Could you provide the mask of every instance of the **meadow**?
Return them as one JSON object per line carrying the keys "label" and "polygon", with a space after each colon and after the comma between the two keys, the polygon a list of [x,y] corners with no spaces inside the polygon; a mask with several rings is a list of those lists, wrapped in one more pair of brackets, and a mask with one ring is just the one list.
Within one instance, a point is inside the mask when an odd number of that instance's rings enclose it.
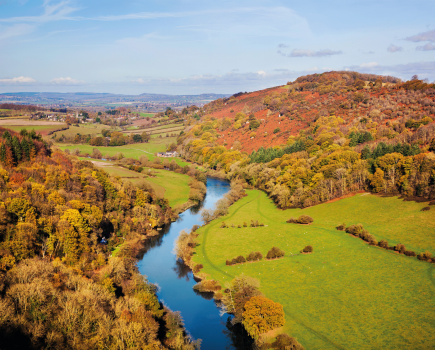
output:
{"label": "meadow", "polygon": [[29,131],[35,130],[35,132],[40,133],[47,136],[48,132],[58,130],[66,127],[66,124],[57,122],[43,121],[34,121],[27,119],[22,119],[9,118],[5,119],[0,119],[0,126],[6,128],[10,129],[16,132],[20,132],[23,128]]}
{"label": "meadow", "polygon": [[[164,152],[169,144],[176,141],[175,137],[162,138],[156,137],[151,139],[149,143],[140,143],[121,146],[96,146],[76,144],[68,144],[58,143],[57,146],[63,150],[67,149],[72,152],[77,149],[82,153],[92,154],[94,148],[99,149],[103,156],[115,156],[121,152],[126,158],[138,159],[142,156],[147,156],[150,161],[156,158],[155,153],[160,152]],[[184,166],[189,164],[176,156],[175,158],[163,158],[170,161],[174,160],[178,165]]]}
{"label": "meadow", "polygon": [[[188,184],[190,180],[190,176],[186,175],[164,170],[160,170],[145,168],[142,173],[135,172],[125,168],[110,164],[109,162],[94,161],[94,164],[101,167],[111,175],[120,177],[126,180],[128,180],[134,183],[141,182],[146,182],[153,188],[157,196],[167,198],[171,207],[173,208],[186,202],[189,200],[189,194],[190,188]],[[150,172],[156,177],[147,176]]]}
{"label": "meadow", "polygon": [[[286,323],[282,331],[294,336],[307,349],[424,349],[433,348],[435,341],[435,265],[366,244],[361,240],[334,228],[341,223],[352,224],[361,223],[378,239],[387,239],[391,245],[399,241],[417,252],[428,250],[434,253],[435,218],[432,211],[420,211],[427,203],[407,202],[394,197],[384,198],[368,194],[358,194],[354,196],[304,209],[278,210],[264,192],[251,190],[248,195],[231,206],[227,216],[218,219],[199,229],[198,245],[193,260],[204,265],[203,271],[224,285],[237,275],[244,274],[258,278],[261,283],[261,291],[268,297],[282,304],[285,312]],[[264,256],[273,245],[283,249],[286,255],[282,259],[227,266],[224,261],[259,250]],[[302,215],[310,215],[315,221],[310,225],[287,224],[285,220]],[[253,228],[220,228],[222,221],[230,225],[241,225],[245,222],[249,225],[251,220],[257,220],[266,226]],[[306,245],[312,245],[315,251],[310,254],[299,254]]]}

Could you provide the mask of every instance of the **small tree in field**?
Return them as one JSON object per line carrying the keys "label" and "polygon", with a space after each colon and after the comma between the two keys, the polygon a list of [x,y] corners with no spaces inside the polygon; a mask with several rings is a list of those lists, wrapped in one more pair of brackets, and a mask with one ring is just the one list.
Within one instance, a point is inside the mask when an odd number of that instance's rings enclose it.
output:
{"label": "small tree in field", "polygon": [[285,319],[282,305],[271,300],[263,296],[254,296],[247,301],[244,307],[243,318],[242,323],[249,334],[255,339],[256,339],[262,334],[279,327],[283,326],[285,322]]}

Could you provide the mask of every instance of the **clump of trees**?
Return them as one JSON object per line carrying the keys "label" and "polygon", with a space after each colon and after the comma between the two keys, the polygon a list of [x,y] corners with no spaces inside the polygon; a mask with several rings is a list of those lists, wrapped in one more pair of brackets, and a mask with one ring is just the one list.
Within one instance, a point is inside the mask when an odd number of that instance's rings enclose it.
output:
{"label": "clump of trees", "polygon": [[[362,224],[358,224],[356,225],[352,225],[346,228],[345,231],[353,235],[362,239],[367,242],[371,245],[376,245],[384,249],[391,250],[395,251],[401,254],[412,257],[416,257],[420,260],[435,263],[435,259],[431,259],[431,253],[427,251],[417,254],[413,251],[406,249],[405,245],[399,243],[394,246],[390,246],[386,240],[382,240],[377,242],[374,236],[370,234],[367,230],[364,229]],[[337,230],[340,230],[344,224],[343,225],[337,226]]]}
{"label": "clump of trees", "polygon": [[[151,189],[142,184],[134,185],[111,176],[88,161],[81,161],[62,152],[45,149],[15,166],[0,165],[0,336],[3,348],[57,348],[74,349],[103,347],[109,349],[134,347],[145,348],[195,349],[198,345],[191,342],[186,335],[181,318],[161,305],[157,298],[155,289],[137,270],[135,259],[139,246],[137,242],[155,233],[154,228],[170,221],[174,216],[167,200],[157,197]],[[104,236],[108,244],[99,244]],[[162,326],[167,332],[160,332]]]}
{"label": "clump of trees", "polygon": [[263,254],[262,256],[261,252],[255,251],[257,252],[252,252],[247,255],[246,259],[241,255],[231,260],[226,260],[226,265],[228,265],[228,266],[247,262],[259,261],[263,259]]}
{"label": "clump of trees", "polygon": [[313,222],[313,218],[307,215],[302,215],[297,218],[295,218],[291,217],[288,221],[287,219],[287,223],[307,224],[311,224]]}
{"label": "clump of trees", "polygon": [[275,259],[279,258],[284,257],[285,253],[284,251],[277,247],[272,247],[268,252],[266,256],[266,259]]}

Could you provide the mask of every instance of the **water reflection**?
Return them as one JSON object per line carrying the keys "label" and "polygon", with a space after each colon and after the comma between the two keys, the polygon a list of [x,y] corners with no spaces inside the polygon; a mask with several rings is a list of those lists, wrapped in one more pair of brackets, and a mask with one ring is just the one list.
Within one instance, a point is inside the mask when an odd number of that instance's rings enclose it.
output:
{"label": "water reflection", "polygon": [[204,202],[181,214],[177,221],[165,226],[158,235],[148,240],[139,255],[138,267],[141,273],[147,276],[150,282],[158,284],[160,288],[157,294],[160,301],[164,301],[165,305],[174,310],[180,311],[187,331],[195,339],[202,339],[201,348],[207,350],[219,350],[226,349],[243,350],[248,349],[252,342],[242,327],[230,323],[231,317],[227,314],[221,316],[213,297],[213,293],[202,293],[194,290],[193,286],[197,283],[190,268],[181,261],[177,260],[173,252],[175,242],[182,230],[189,232],[194,225],[201,225],[200,209],[205,208],[212,208],[217,201],[230,190],[229,183],[215,179],[208,179],[207,186],[207,194]]}

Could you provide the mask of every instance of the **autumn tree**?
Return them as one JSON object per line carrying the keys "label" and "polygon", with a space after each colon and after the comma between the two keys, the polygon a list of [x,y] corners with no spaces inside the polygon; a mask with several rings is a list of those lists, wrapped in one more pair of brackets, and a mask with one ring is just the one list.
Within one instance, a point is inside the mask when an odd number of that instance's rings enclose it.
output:
{"label": "autumn tree", "polygon": [[243,318],[243,324],[248,333],[255,339],[256,339],[262,334],[284,325],[285,321],[283,306],[263,296],[254,296],[247,301],[244,307]]}

